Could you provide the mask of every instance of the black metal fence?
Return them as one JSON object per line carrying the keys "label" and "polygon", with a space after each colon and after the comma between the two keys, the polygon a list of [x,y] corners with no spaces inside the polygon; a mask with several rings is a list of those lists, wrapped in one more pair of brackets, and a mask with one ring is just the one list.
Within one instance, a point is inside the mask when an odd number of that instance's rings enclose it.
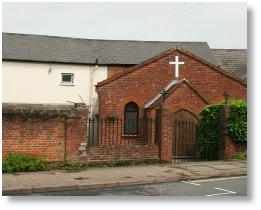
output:
{"label": "black metal fence", "polygon": [[[199,126],[198,123],[187,121],[174,121],[173,145],[172,149],[173,159],[173,163],[186,162],[205,160],[217,160],[219,157],[219,143],[218,138],[213,139],[209,140],[204,138],[203,140],[200,136]],[[218,127],[217,130],[218,132]]]}
{"label": "black metal fence", "polygon": [[[120,119],[88,119],[88,123],[87,144],[89,147],[103,145],[112,145],[145,144],[156,144],[160,145],[160,125],[159,121],[151,118],[143,118],[141,119],[128,120]],[[176,121],[174,123],[173,135],[172,150],[173,163],[206,160],[217,160],[219,157],[219,153],[220,145],[218,137],[219,128],[216,127],[217,133],[211,133],[209,137],[200,135],[200,130],[205,128],[200,127],[197,122],[185,121]],[[218,122],[214,125],[207,125],[210,126],[218,126]]]}
{"label": "black metal fence", "polygon": [[89,147],[93,146],[104,145],[108,145],[131,144],[150,144],[155,141],[155,120],[151,118],[143,118],[141,119],[128,120],[120,119],[88,119],[88,123],[87,144]]}
{"label": "black metal fence", "polygon": [[[198,129],[199,131],[199,139],[198,154],[198,159],[203,160],[218,160],[220,154],[219,154],[221,147],[221,142],[219,138],[221,130],[219,120],[216,121],[207,123],[205,122],[200,122],[199,125]],[[208,131],[210,132],[206,132],[206,128]]]}

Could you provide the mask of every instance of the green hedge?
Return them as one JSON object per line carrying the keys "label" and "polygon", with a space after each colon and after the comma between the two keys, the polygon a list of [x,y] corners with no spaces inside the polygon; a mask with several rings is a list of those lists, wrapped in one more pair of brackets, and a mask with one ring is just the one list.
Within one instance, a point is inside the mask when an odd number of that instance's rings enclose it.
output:
{"label": "green hedge", "polygon": [[[233,136],[234,141],[247,141],[247,101],[245,100],[229,100],[228,103],[230,105],[229,126],[229,134],[232,138]],[[201,110],[200,115],[200,122],[199,126],[201,138],[201,140],[205,141],[208,140],[215,141],[216,138],[217,140],[218,128],[220,116],[220,110],[225,103],[224,101],[220,102],[221,103],[206,106],[205,108]]]}
{"label": "green hedge", "polygon": [[[203,158],[203,156],[211,156],[214,160],[216,157],[212,154],[217,154],[218,150],[218,145],[214,143],[218,141],[219,129],[220,111],[226,101],[219,102],[221,103],[206,106],[205,108],[201,110],[200,114],[200,118],[199,129],[200,139],[199,158]],[[247,141],[247,104],[246,100],[229,100],[228,103],[230,105],[229,126],[229,135],[232,137],[234,141],[238,141],[242,142]]]}
{"label": "green hedge", "polygon": [[21,172],[25,172],[40,171],[47,170],[47,166],[41,156],[31,157],[31,156],[19,153],[9,153],[6,157],[2,158],[2,173]]}
{"label": "green hedge", "polygon": [[247,102],[244,100],[234,100],[229,103],[231,103],[229,121],[229,134],[232,138],[233,136],[234,141],[245,142],[247,141]]}

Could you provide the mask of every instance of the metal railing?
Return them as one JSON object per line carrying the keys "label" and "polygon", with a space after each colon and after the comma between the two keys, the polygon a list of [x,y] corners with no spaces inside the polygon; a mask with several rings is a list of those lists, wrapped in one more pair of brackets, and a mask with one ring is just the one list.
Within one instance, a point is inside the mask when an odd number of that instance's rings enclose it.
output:
{"label": "metal railing", "polygon": [[155,120],[151,118],[144,118],[140,119],[131,120],[117,119],[88,119],[87,123],[88,125],[87,144],[89,147],[93,146],[104,145],[108,145],[131,144],[152,144],[155,140]]}
{"label": "metal railing", "polygon": [[[220,144],[218,138],[218,134],[219,128],[217,127],[217,131],[216,138],[209,140],[205,138],[201,138],[200,136],[198,123],[187,121],[174,121],[173,140],[173,148],[172,146],[173,161],[174,163],[194,161],[205,160],[216,160],[219,158],[219,154]],[[212,126],[218,126],[214,125]]]}

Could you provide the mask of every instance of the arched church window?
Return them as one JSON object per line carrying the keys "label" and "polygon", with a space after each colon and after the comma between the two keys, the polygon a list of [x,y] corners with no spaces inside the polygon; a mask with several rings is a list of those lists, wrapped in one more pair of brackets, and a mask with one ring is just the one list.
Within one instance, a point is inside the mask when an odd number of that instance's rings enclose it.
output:
{"label": "arched church window", "polygon": [[124,133],[127,134],[138,134],[138,122],[139,112],[139,108],[137,104],[133,102],[130,102],[125,105],[124,114]]}

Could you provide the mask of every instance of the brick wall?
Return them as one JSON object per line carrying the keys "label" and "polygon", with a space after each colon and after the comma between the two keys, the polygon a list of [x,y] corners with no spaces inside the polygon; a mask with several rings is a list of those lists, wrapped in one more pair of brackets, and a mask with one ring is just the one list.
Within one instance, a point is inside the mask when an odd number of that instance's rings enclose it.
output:
{"label": "brick wall", "polygon": [[6,156],[10,152],[16,152],[34,155],[42,155],[46,160],[51,161],[59,161],[64,160],[64,119],[51,119],[44,121],[41,120],[41,118],[28,118],[25,122],[20,116],[10,117],[3,116],[2,121],[2,157]]}
{"label": "brick wall", "polygon": [[122,72],[127,70],[129,68],[133,66],[134,65],[126,65],[128,66],[124,65],[109,65],[108,67],[108,71],[107,76],[108,78],[114,76],[114,75]]}
{"label": "brick wall", "polygon": [[234,142],[234,153],[237,154],[238,153],[247,154],[247,142]]}
{"label": "brick wall", "polygon": [[[225,91],[228,91],[231,99],[247,99],[247,86],[234,78],[220,72],[208,65],[180,51],[174,51],[157,58],[152,58],[151,61],[146,61],[145,65],[140,64],[133,67],[134,71],[127,70],[125,75],[117,78],[111,77],[111,81],[95,88],[99,96],[100,116],[103,118],[112,113],[116,115],[120,118],[123,118],[124,111],[124,107],[128,102],[133,101],[140,107],[140,117],[144,116],[144,105],[157,95],[170,81],[174,79],[174,67],[168,63],[171,61],[178,55],[180,60],[186,63],[180,71],[178,80],[185,79],[191,84],[211,103],[215,103],[224,99],[223,95]],[[196,104],[190,98],[186,96],[188,89],[183,88],[179,93],[179,97],[176,102],[189,104],[195,107],[197,112],[206,105],[201,102]]]}
{"label": "brick wall", "polygon": [[3,105],[2,130],[2,157],[6,156],[10,152],[16,152],[34,155],[42,155],[48,162],[57,161],[73,161],[79,159],[78,150],[82,142],[85,142],[86,134],[86,119],[88,116],[88,108],[79,107],[71,110],[68,110],[28,109],[28,107],[18,108],[8,108]]}
{"label": "brick wall", "polygon": [[84,162],[99,162],[108,161],[108,162],[116,159],[127,160],[159,160],[159,149],[157,145],[135,145],[129,144],[131,145],[108,145],[94,146],[84,151],[85,155],[81,157]]}
{"label": "brick wall", "polygon": [[[166,104],[169,108],[169,116],[182,109],[188,110],[197,116],[201,109],[205,107],[208,103],[216,103],[224,100],[223,94],[226,90],[230,95],[230,99],[247,99],[247,87],[246,83],[228,74],[223,70],[212,65],[189,53],[178,50],[173,51],[169,51],[154,57],[142,63],[128,69],[120,76],[115,74],[96,86],[96,90],[99,96],[99,109],[101,118],[105,118],[110,114],[116,115],[119,118],[124,118],[124,108],[127,103],[131,101],[135,102],[139,107],[139,118],[146,116],[156,116],[156,107],[147,110],[143,107],[159,93],[165,88],[168,83],[174,79],[174,66],[168,63],[174,60],[175,56],[179,56],[179,60],[185,62],[185,65],[181,66],[179,74],[178,80],[186,79],[190,85],[183,83],[168,96],[166,100]],[[161,145],[160,152],[160,158],[169,163],[171,153],[170,149],[172,144],[171,132],[171,128],[163,127],[168,124],[168,117],[160,118],[165,125],[156,129],[155,143]],[[160,144],[158,134],[160,135]]]}
{"label": "brick wall", "polygon": [[160,146],[160,159],[161,163],[171,163],[172,161],[172,152],[173,128],[173,116],[167,104],[161,104],[157,112],[159,122],[158,126],[160,126],[157,128],[158,130],[156,134],[158,137],[158,139],[156,138],[157,139]]}
{"label": "brick wall", "polygon": [[246,154],[247,148],[247,142],[235,142],[232,137],[228,136],[226,136],[225,145],[224,150],[222,152],[221,159],[234,158],[237,153]]}
{"label": "brick wall", "polygon": [[[121,144],[93,146],[86,149],[86,139],[87,125],[88,109],[84,107],[78,107],[64,110],[46,109],[37,109],[25,107],[18,107],[14,105],[11,109],[3,105],[3,112],[2,125],[3,129],[2,142],[2,157],[6,156],[10,152],[17,152],[32,155],[42,155],[47,162],[65,161],[102,162],[111,161],[116,159],[129,160],[159,160],[159,146],[154,144],[154,138],[150,137],[150,143],[146,144],[141,144],[129,143],[129,139],[126,140],[128,144],[122,139]],[[154,130],[149,132],[151,137]],[[151,124],[150,129],[155,128]]]}
{"label": "brick wall", "polygon": [[175,91],[171,93],[169,97],[167,98],[165,103],[170,107],[171,112],[174,113],[181,110],[187,110],[197,115],[200,111],[203,108],[207,105],[209,104],[201,98],[187,83],[183,82]]}
{"label": "brick wall", "polygon": [[228,131],[229,120],[228,120],[230,109],[230,105],[224,105],[222,109],[221,110],[221,115],[220,124],[221,130],[220,135],[219,137],[221,146],[220,149],[220,158],[222,159],[233,158],[238,153],[246,153],[247,147],[247,142],[238,142],[234,141],[232,137],[228,135],[229,129]]}

